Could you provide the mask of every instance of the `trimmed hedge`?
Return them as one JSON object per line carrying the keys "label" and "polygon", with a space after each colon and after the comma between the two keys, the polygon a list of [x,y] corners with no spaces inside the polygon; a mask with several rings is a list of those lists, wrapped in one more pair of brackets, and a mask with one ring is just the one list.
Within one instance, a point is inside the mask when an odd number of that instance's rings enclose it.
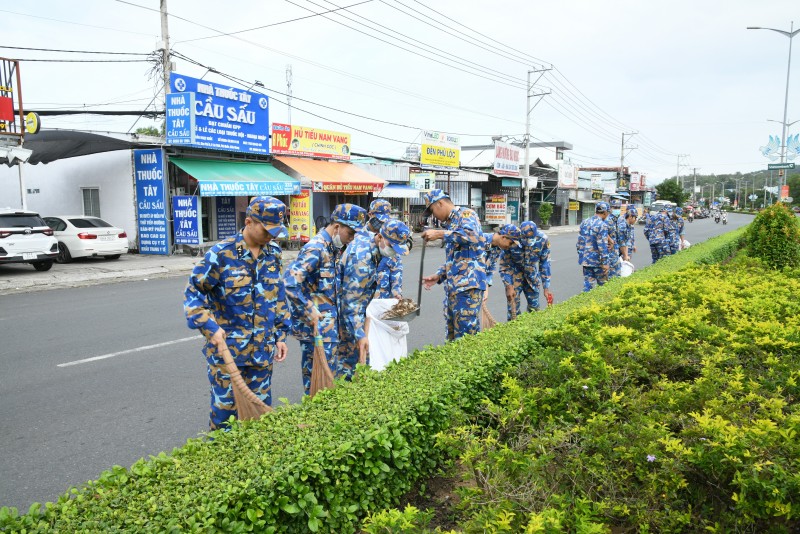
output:
{"label": "trimmed hedge", "polygon": [[171,453],[136,462],[129,470],[116,466],[85,487],[73,490],[43,508],[36,504],[23,516],[12,508],[0,508],[0,529],[18,532],[195,532],[218,530],[233,532],[355,532],[365,514],[394,505],[420,478],[431,473],[443,457],[434,440],[437,433],[449,428],[455,416],[474,412],[484,399],[500,393],[503,374],[519,364],[532,350],[543,333],[559,325],[576,309],[610,300],[629,282],[642,281],[698,263],[716,263],[729,257],[739,247],[744,228],[697,245],[624,279],[618,279],[541,313],[526,314],[512,323],[498,325],[489,332],[417,352],[380,373],[362,370],[353,383],[342,383],[296,406],[282,407],[259,421],[234,424],[231,431],[210,433],[210,440],[193,439]]}

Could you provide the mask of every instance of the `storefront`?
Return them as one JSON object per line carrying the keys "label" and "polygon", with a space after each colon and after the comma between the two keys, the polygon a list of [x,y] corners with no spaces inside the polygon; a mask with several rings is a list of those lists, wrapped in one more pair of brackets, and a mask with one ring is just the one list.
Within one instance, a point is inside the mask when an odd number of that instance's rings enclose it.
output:
{"label": "storefront", "polygon": [[321,224],[323,218],[327,219],[335,206],[342,203],[351,203],[367,208],[373,197],[384,188],[386,181],[348,162],[284,156],[274,158],[273,163],[278,170],[299,181],[302,187],[310,189],[312,198],[312,214],[316,227]]}

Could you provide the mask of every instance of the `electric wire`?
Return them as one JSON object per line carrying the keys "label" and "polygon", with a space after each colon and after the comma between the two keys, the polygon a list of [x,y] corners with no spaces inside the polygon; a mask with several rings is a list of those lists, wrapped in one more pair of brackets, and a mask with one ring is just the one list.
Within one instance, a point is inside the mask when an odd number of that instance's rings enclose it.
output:
{"label": "electric wire", "polygon": [[0,46],[1,49],[10,49],[32,51],[41,51],[65,53],[99,54],[108,55],[126,55],[149,56],[151,53],[127,52],[99,51],[73,50],[65,49],[38,48],[10,46]]}

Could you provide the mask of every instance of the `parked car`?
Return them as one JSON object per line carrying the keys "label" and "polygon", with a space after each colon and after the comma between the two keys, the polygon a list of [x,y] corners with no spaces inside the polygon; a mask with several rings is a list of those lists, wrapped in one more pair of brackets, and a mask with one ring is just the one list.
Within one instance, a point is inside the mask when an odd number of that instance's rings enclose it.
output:
{"label": "parked car", "polygon": [[107,259],[117,259],[128,252],[128,246],[127,234],[123,229],[115,227],[100,218],[88,216],[57,216],[53,217],[45,217],[44,221],[52,229],[57,241],[58,254],[56,261],[60,263],[67,263],[74,258],[103,256]]}
{"label": "parked car", "polygon": [[30,263],[38,271],[46,271],[50,269],[58,254],[58,245],[52,230],[36,212],[27,210],[17,210],[9,208],[0,209],[0,264],[13,263]]}

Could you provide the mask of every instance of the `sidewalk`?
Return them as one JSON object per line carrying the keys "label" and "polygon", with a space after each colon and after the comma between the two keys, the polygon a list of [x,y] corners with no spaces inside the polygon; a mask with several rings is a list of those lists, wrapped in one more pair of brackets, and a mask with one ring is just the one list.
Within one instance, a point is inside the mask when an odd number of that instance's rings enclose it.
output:
{"label": "sidewalk", "polygon": [[[0,266],[0,295],[105,284],[175,276],[188,276],[196,263],[202,257],[183,254],[176,254],[169,256],[127,254],[116,260],[107,260],[99,258],[81,258],[67,264],[54,264],[50,271],[44,272],[35,271],[30,264],[12,264]],[[545,232],[549,236],[578,231],[578,226],[552,227]],[[283,250],[284,265],[296,260],[299,250]],[[413,237],[415,249],[422,244],[421,234],[415,233]],[[437,241],[427,245],[439,247],[441,243]]]}

